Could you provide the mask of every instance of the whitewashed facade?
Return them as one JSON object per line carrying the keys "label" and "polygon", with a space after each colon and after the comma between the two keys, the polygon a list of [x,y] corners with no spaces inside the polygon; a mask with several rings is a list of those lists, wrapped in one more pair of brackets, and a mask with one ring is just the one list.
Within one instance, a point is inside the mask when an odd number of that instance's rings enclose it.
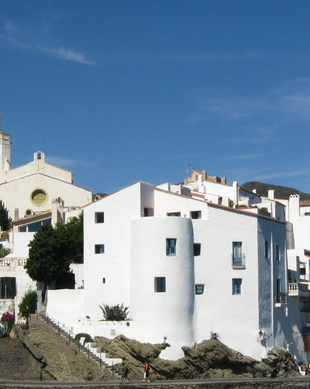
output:
{"label": "whitewashed facade", "polygon": [[[210,337],[211,332],[218,333],[223,343],[245,354],[258,359],[265,357],[272,347],[277,346],[289,349],[298,362],[308,360],[303,348],[303,328],[309,320],[308,313],[300,313],[300,299],[290,294],[289,266],[299,266],[293,259],[288,261],[287,253],[295,249],[291,223],[287,221],[286,204],[276,201],[271,194],[261,204],[257,195],[243,192],[241,197],[237,182],[230,186],[221,183],[211,183],[218,186],[212,202],[209,184],[199,177],[196,184],[178,185],[163,184],[158,187],[142,182],[138,182],[89,205],[84,209],[84,289],[74,296],[74,291],[49,291],[48,314],[65,324],[75,333],[82,332],[110,337],[120,334],[145,342],[160,343],[164,341],[171,346],[161,353],[162,358],[175,359],[183,356],[181,346],[190,346]],[[113,323],[105,322],[99,305],[105,304],[111,305],[123,304],[131,310],[127,323]],[[81,304],[81,310],[70,310],[71,305],[75,307],[79,300]],[[307,284],[303,289],[308,298],[309,293]],[[298,284],[299,270],[295,270]]]}
{"label": "whitewashed facade", "polygon": [[[9,216],[12,220],[12,226],[11,231],[1,232],[1,248],[9,248],[12,252],[3,259],[0,259],[0,313],[18,311],[18,305],[26,292],[29,288],[36,289],[37,283],[31,280],[23,267],[27,259],[29,250],[28,245],[37,230],[44,224],[66,223],[71,218],[80,214],[84,206],[92,201],[92,191],[73,184],[73,173],[49,164],[45,162],[45,154],[39,151],[34,153],[32,162],[11,170],[11,136],[1,131],[1,120],[0,122],[0,198],[9,212]],[[75,265],[77,276],[77,287],[82,287],[82,278],[80,274],[79,267]]]}

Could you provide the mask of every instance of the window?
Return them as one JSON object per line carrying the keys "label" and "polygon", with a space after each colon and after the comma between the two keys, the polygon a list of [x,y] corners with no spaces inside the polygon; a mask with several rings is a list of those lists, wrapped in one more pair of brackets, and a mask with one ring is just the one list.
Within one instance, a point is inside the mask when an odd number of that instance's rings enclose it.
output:
{"label": "window", "polygon": [[166,214],[168,215],[166,216],[173,216],[180,217],[181,216],[181,212],[171,212]]}
{"label": "window", "polygon": [[265,241],[265,258],[269,259],[270,257],[270,246],[269,241]]}
{"label": "window", "polygon": [[191,211],[191,219],[201,219],[201,211]]}
{"label": "window", "polygon": [[166,239],[166,255],[168,255],[172,256],[176,255],[176,239],[173,239],[170,238]]}
{"label": "window", "polygon": [[159,293],[166,292],[166,278],[164,277],[155,277],[154,282],[154,286],[155,292]]}
{"label": "window", "polygon": [[104,252],[104,244],[96,244],[95,247],[95,254],[103,254]]}
{"label": "window", "polygon": [[95,212],[95,223],[104,223],[104,212]]}
{"label": "window", "polygon": [[42,227],[40,226],[47,225],[51,225],[51,219],[45,219],[47,220],[40,221],[33,223],[28,224],[20,227],[18,229],[19,232],[36,232]]}
{"label": "window", "polygon": [[16,279],[13,277],[2,277],[4,278],[0,278],[0,298],[3,299],[14,299],[14,298],[16,295]]}
{"label": "window", "polygon": [[200,256],[201,250],[201,244],[199,243],[194,243],[194,256]]}
{"label": "window", "polygon": [[195,287],[195,293],[196,295],[200,295],[203,294],[204,290],[204,285],[202,284],[196,284]]}
{"label": "window", "polygon": [[36,206],[40,206],[44,205],[47,201],[47,195],[45,191],[41,189],[37,189],[31,193],[31,199],[32,203],[36,205]]}
{"label": "window", "polygon": [[154,209],[152,208],[144,208],[144,217],[147,217],[154,216]]}
{"label": "window", "polygon": [[276,256],[276,260],[280,261],[280,246],[278,245],[276,245],[275,252]]}
{"label": "window", "polygon": [[235,295],[240,295],[241,293],[241,291],[242,279],[238,278],[234,278],[236,279],[232,279],[232,294]]}
{"label": "window", "polygon": [[233,252],[232,259],[233,257],[232,264],[234,266],[242,266],[244,265],[243,261],[242,250],[242,242],[233,242]]}

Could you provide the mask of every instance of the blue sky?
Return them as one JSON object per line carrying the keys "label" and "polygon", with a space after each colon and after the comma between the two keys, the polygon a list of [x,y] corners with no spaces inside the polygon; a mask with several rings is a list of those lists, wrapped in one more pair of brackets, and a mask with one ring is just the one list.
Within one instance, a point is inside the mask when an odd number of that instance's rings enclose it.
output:
{"label": "blue sky", "polygon": [[247,181],[258,181],[292,187],[310,193],[309,145],[310,141],[310,2],[295,0],[268,1],[234,0],[108,0],[49,0],[41,1],[0,0],[0,108],[3,131],[12,135],[12,168],[32,161],[34,151],[45,151],[46,161],[74,172],[75,184],[100,192],[110,193],[139,180],[157,184],[165,182],[182,182],[189,167],[228,179],[228,183],[237,180],[240,185]]}

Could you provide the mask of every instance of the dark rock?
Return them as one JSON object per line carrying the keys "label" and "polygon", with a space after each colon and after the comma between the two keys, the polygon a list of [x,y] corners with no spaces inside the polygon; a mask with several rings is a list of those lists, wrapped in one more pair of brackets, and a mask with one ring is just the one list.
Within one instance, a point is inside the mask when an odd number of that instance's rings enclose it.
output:
{"label": "dark rock", "polygon": [[191,347],[183,347],[184,357],[176,361],[170,361],[159,358],[161,350],[165,348],[164,344],[155,345],[149,344],[143,344],[134,340],[127,339],[126,337],[121,335],[113,339],[108,339],[101,337],[96,337],[95,340],[103,352],[109,352],[111,357],[117,357],[126,358],[126,362],[130,369],[130,379],[141,379],[143,370],[143,362],[146,357],[150,362],[152,378],[157,380],[164,379],[189,379],[220,378],[253,377],[257,378],[270,377],[291,377],[300,375],[298,367],[291,356],[286,350],[279,348],[274,348],[268,357],[261,362],[255,360],[229,348],[219,341],[214,339],[206,340]]}

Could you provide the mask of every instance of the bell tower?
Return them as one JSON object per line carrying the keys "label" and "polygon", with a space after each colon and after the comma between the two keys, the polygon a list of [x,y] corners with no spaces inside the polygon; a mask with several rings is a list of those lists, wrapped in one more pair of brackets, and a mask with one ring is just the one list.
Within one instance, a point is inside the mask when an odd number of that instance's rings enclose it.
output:
{"label": "bell tower", "polygon": [[3,133],[1,127],[1,115],[0,118],[0,170],[10,171],[11,167],[11,136],[8,134]]}

